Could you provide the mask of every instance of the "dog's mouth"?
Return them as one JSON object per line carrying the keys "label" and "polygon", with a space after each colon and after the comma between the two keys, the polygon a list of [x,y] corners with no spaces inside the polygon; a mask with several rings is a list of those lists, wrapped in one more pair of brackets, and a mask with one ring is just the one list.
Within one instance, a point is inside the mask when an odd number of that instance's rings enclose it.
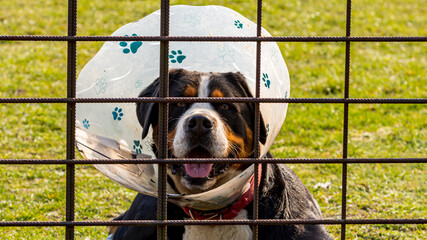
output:
{"label": "dog's mouth", "polygon": [[[170,164],[170,176],[173,181],[173,186],[178,192],[183,193],[192,193],[190,194],[200,193],[208,190],[214,187],[227,171],[229,167],[229,164],[196,163],[190,163],[186,164]],[[214,158],[214,155],[207,149],[210,149],[199,144],[192,148],[188,153],[184,155],[186,159],[187,158]]]}
{"label": "dog's mouth", "polygon": [[[213,165],[214,164],[206,163],[200,164],[194,163],[196,164],[184,164],[184,167],[187,174],[189,176],[192,178],[200,178],[204,179],[208,177],[212,169]],[[201,147],[196,147],[190,151],[187,157],[188,158],[212,158],[212,155],[205,148]]]}

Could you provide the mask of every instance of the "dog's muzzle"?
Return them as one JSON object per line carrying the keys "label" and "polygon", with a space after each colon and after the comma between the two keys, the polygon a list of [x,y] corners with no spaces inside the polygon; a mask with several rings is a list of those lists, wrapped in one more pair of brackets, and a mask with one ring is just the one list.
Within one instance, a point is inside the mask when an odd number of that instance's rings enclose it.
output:
{"label": "dog's muzzle", "polygon": [[[218,114],[213,109],[209,109],[208,106],[202,105],[200,108],[196,103],[193,108],[188,110],[177,124],[176,131],[173,142],[173,151],[174,156],[179,158],[184,157],[196,158],[203,157],[227,157],[228,142],[226,136],[223,124]],[[204,148],[204,153],[209,153],[209,156],[190,156],[194,151],[200,148]]]}
{"label": "dog's muzzle", "polygon": [[[196,114],[188,118],[185,124],[185,129],[188,134],[190,138],[190,148],[195,148],[190,152],[188,157],[192,158],[196,157],[203,157],[208,158],[211,156],[206,149],[209,144],[210,135],[214,127],[213,121],[206,116],[200,114]],[[213,164],[184,164],[185,169],[188,175],[192,178],[206,178],[209,174],[212,168]]]}
{"label": "dog's muzzle", "polygon": [[[214,110],[210,109],[203,105],[206,108],[194,108],[189,110],[178,123],[173,145],[174,156],[180,158],[180,157],[189,158],[205,158],[226,157],[227,155],[228,144],[223,125],[219,116]],[[218,174],[218,169],[213,164],[209,163],[200,164],[194,163],[196,164],[184,164],[180,166],[176,166],[171,169],[176,171],[174,172],[186,171],[181,173],[187,180],[192,185],[199,185],[211,178],[213,173]],[[195,182],[203,179],[202,183]]]}
{"label": "dog's muzzle", "polygon": [[214,126],[212,120],[211,120],[207,117],[199,114],[191,116],[187,121],[185,129],[193,137],[200,138],[211,132]]}

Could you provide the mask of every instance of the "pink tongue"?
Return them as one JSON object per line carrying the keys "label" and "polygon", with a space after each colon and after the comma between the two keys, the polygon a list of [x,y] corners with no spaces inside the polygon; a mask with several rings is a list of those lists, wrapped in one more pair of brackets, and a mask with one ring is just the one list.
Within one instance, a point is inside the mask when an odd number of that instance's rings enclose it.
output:
{"label": "pink tongue", "polygon": [[208,176],[212,168],[213,164],[184,164],[185,168],[186,171],[189,176],[193,178],[203,178]]}

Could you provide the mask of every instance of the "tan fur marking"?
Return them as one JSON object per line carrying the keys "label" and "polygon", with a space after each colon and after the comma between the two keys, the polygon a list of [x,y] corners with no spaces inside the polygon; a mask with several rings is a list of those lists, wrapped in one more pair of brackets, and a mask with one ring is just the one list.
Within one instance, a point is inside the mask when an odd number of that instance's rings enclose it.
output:
{"label": "tan fur marking", "polygon": [[245,140],[246,146],[246,152],[250,154],[244,157],[247,157],[252,153],[253,149],[253,132],[246,124],[246,136],[247,136]]}
{"label": "tan fur marking", "polygon": [[[169,149],[173,149],[173,139],[175,138],[176,130],[174,127],[168,134],[168,145]],[[153,140],[156,146],[157,148],[158,146],[158,130],[158,126],[154,126],[153,129]]]}
{"label": "tan fur marking", "polygon": [[109,235],[112,234],[114,234],[117,230],[118,226],[109,226],[107,227]]}
{"label": "tan fur marking", "polygon": [[224,97],[223,91],[222,93],[220,90],[216,89],[212,91],[211,96],[212,97]]}
{"label": "tan fur marking", "polygon": [[176,132],[176,128],[174,128],[168,133],[167,142],[168,140],[168,145],[169,149],[171,149],[173,153],[173,141],[175,137]]}
{"label": "tan fur marking", "polygon": [[226,137],[228,141],[234,144],[234,150],[232,145],[231,144],[228,151],[238,151],[234,153],[237,158],[244,158],[250,156],[253,150],[253,133],[251,129],[247,126],[246,127],[246,134],[247,136],[245,140],[241,137],[234,134],[229,127],[226,127]]}
{"label": "tan fur marking", "polygon": [[187,87],[184,91],[184,96],[187,97],[195,97],[197,94],[197,89],[195,87],[191,86],[187,86]]}

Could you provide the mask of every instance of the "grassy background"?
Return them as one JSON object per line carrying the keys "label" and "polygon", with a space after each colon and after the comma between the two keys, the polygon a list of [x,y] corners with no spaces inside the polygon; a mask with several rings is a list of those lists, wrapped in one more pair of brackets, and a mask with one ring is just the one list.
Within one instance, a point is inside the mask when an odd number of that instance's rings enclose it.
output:
{"label": "grassy background", "polygon": [[[348,169],[348,218],[427,218],[426,202],[427,198],[426,176],[427,170],[425,164],[349,164]],[[427,43],[352,43],[350,97],[411,98],[427,98]],[[427,107],[423,105],[349,105],[349,157],[427,157]],[[66,97],[66,42],[5,42],[0,44],[0,97]],[[65,221],[65,166],[0,165],[0,221]],[[38,159],[65,158],[66,108],[65,104],[0,104],[0,158],[33,158]],[[290,104],[286,121],[271,150],[276,157],[305,157],[330,158],[342,156],[343,104]],[[344,97],[344,43],[279,43],[291,76],[292,97]],[[345,36],[345,1],[327,0],[273,1],[264,1],[263,26],[275,36]],[[354,0],[352,8],[352,36],[426,36],[427,9],[421,0],[396,0],[382,1]],[[63,35],[67,33],[67,1],[53,0],[13,0],[0,3],[0,34]],[[76,169],[76,220],[106,220],[122,212],[130,205],[135,193],[112,182],[90,166],[78,165]],[[141,18],[161,7],[158,1],[121,0],[117,1],[94,0],[78,2],[78,35],[108,35],[124,24]],[[339,219],[341,211],[341,164],[291,165],[319,202],[325,218]],[[425,239],[426,225],[358,225],[348,227],[346,239]],[[64,239],[64,227],[27,228],[0,228],[0,239]],[[172,0],[171,4],[209,5],[215,4],[229,7],[256,21],[256,1],[190,1]],[[103,44],[98,42],[78,42],[78,73]],[[105,227],[76,227],[76,239],[105,239],[107,235]],[[340,234],[340,226],[327,226],[336,239]],[[318,183],[329,183],[327,188]]]}

